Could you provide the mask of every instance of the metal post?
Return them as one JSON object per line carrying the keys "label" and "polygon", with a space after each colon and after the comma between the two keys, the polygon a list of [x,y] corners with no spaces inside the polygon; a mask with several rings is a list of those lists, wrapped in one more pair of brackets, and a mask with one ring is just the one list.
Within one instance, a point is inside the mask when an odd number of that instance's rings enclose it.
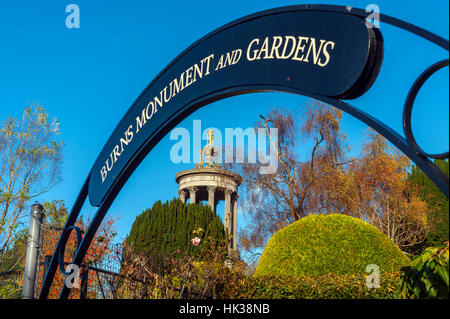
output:
{"label": "metal post", "polygon": [[80,299],[87,299],[88,281],[89,272],[89,268],[87,265],[83,265],[81,268],[81,272],[80,276],[81,278],[80,295]]}
{"label": "metal post", "polygon": [[43,273],[44,277],[45,275],[50,264],[50,263],[52,256],[53,255],[46,255],[44,258],[44,266]]}
{"label": "metal post", "polygon": [[25,263],[23,284],[22,295],[22,299],[33,299],[35,290],[35,282],[38,262],[39,254],[39,250],[41,242],[41,226],[43,222],[44,213],[43,212],[43,206],[37,202],[31,206],[31,215],[29,232]]}

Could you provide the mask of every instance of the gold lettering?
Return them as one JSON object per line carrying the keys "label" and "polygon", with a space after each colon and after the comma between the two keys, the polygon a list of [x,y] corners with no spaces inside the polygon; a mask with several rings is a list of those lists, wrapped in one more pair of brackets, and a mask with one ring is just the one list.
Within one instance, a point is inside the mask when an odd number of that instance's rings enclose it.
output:
{"label": "gold lettering", "polygon": [[[285,41],[283,49],[282,54],[280,57],[280,59],[286,59],[290,58],[290,57],[293,53],[296,47],[296,38],[292,36],[285,36]],[[286,50],[288,46],[289,40],[293,41],[292,42],[292,47],[290,52],[286,56]]]}
{"label": "gold lettering", "polygon": [[263,58],[263,59],[267,59],[268,57],[268,37],[266,37],[260,50],[258,55],[257,60],[259,60],[263,51],[264,51],[265,55]]}
{"label": "gold lettering", "polygon": [[226,55],[224,67],[231,65],[233,56],[232,52],[227,52]]}
{"label": "gold lettering", "polygon": [[254,53],[252,57],[250,57],[249,53],[251,48],[253,44],[254,43],[259,44],[259,40],[260,39],[256,38],[252,40],[249,45],[247,49],[247,59],[248,61],[252,61],[256,59],[256,57],[258,50],[253,50],[253,54]]}
{"label": "gold lettering", "polygon": [[275,51],[276,49],[276,58],[279,59],[281,58],[278,50],[281,45],[282,45],[283,39],[281,36],[275,36],[273,37],[274,43],[273,41],[271,52],[269,57],[268,58],[272,59],[275,57],[273,56]]}
{"label": "gold lettering", "polygon": [[192,66],[185,71],[186,75],[186,83],[185,87],[187,87],[191,85],[193,83],[192,78],[192,74],[193,66]]}
{"label": "gold lettering", "polygon": [[215,69],[215,71],[224,67],[223,64],[223,56],[222,54]]}
{"label": "gold lettering", "polygon": [[233,51],[233,57],[234,55],[232,63],[233,65],[237,63],[240,59],[242,54],[242,50],[240,49],[236,49],[238,50]]}
{"label": "gold lettering", "polygon": [[141,116],[136,117],[136,133],[140,132],[139,131],[146,122],[146,111],[151,103],[153,106],[153,102],[149,102],[149,105],[148,103],[147,108],[143,109],[142,112]]}
{"label": "gold lettering", "polygon": [[324,45],[323,49],[323,53],[325,57],[325,61],[323,62],[322,63],[319,59],[318,64],[321,68],[322,67],[326,66],[329,62],[330,58],[330,55],[327,50],[327,46],[331,45],[331,50],[333,50],[335,45],[335,43],[331,41],[329,41]]}
{"label": "gold lettering", "polygon": [[119,151],[119,147],[120,146],[116,145],[113,150],[114,156],[114,163],[116,162],[118,157],[120,157],[121,153],[117,152]]}
{"label": "gold lettering", "polygon": [[311,50],[313,51],[313,63],[316,64],[317,64],[320,53],[320,52],[325,41],[326,40],[320,40],[320,46],[318,50],[316,50],[316,39],[311,37],[310,46],[308,50],[307,55],[304,61],[307,62],[309,62],[309,60],[308,60]]}
{"label": "gold lettering", "polygon": [[[304,37],[300,36],[298,38],[298,42],[296,50],[294,55],[292,59],[293,60],[302,61],[304,56],[303,54],[301,57],[298,57],[298,55],[301,50],[302,54],[305,48],[305,45],[301,46],[302,41],[306,40],[305,41],[307,42],[309,38],[308,37]],[[306,60],[305,62],[307,62]]]}
{"label": "gold lettering", "polygon": [[157,110],[157,106],[159,105],[161,108],[163,105],[163,98],[162,94],[163,96],[163,91],[160,91],[160,98],[159,98],[155,96],[154,99],[154,103],[156,107],[155,108],[155,113]]}
{"label": "gold lettering", "polygon": [[173,89],[173,93],[172,97],[179,93],[180,92],[184,89],[184,72],[183,72],[180,77],[180,78],[179,82],[176,78],[172,81],[174,84]]}
{"label": "gold lettering", "polygon": [[197,63],[194,65],[194,69],[193,82],[195,82],[197,78],[197,74],[198,75],[200,79],[201,78],[203,77],[203,61],[201,64],[201,70]]}
{"label": "gold lettering", "polygon": [[103,183],[107,176],[107,172],[105,164],[101,169],[100,172],[102,179],[102,183]]}
{"label": "gold lettering", "polygon": [[210,64],[210,60],[214,58],[214,54],[211,54],[211,55],[205,58],[201,61],[203,67],[204,60],[205,61],[206,59],[207,64],[206,71],[204,75],[206,76],[207,75],[211,72],[209,70]]}

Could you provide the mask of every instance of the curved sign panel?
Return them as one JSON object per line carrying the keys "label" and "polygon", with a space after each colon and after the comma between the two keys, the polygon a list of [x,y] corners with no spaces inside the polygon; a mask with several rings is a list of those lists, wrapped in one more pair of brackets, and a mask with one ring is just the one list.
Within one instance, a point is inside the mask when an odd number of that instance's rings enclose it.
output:
{"label": "curved sign panel", "polygon": [[304,93],[349,100],[358,97],[368,90],[377,76],[383,58],[383,41],[378,29],[368,27],[362,18],[343,13],[299,10],[284,8],[250,16],[227,25],[202,38],[181,54],[156,77],[137,99],[117,126],[94,164],[89,180],[89,201],[94,206],[100,206],[122,174],[149,142],[157,140],[186,115],[203,105],[228,96],[259,91],[300,91]]}

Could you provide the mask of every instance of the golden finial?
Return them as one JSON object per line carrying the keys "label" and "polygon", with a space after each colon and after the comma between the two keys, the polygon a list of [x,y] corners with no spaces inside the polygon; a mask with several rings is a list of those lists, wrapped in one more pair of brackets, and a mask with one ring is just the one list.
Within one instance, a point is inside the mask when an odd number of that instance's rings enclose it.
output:
{"label": "golden finial", "polygon": [[212,167],[217,166],[221,167],[217,164],[216,156],[217,158],[217,154],[216,150],[213,145],[214,141],[213,132],[213,130],[211,129],[207,131],[207,144],[204,148],[200,150],[200,162],[195,166],[198,167],[203,167],[206,162],[206,167]]}
{"label": "golden finial", "polygon": [[213,130],[211,129],[207,131],[207,146],[213,146]]}

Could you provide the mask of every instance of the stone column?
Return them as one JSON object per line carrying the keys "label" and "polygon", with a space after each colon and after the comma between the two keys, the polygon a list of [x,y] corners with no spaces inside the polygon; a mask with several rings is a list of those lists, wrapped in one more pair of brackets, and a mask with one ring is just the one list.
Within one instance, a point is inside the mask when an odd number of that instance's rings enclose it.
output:
{"label": "stone column", "polygon": [[208,203],[211,208],[214,213],[215,211],[215,193],[216,187],[212,186],[208,186],[207,188],[208,192]]}
{"label": "stone column", "polygon": [[194,187],[196,186],[192,187],[189,187],[190,198],[190,202],[191,204],[195,204],[196,202],[196,193],[198,189],[198,187]]}
{"label": "stone column", "polygon": [[186,203],[186,190],[182,189],[183,190],[179,190],[178,192],[180,200],[184,203]]}
{"label": "stone column", "polygon": [[233,234],[232,243],[232,249],[235,250],[237,249],[237,205],[238,195],[236,192],[234,196],[233,207],[233,215],[232,219],[233,223],[233,227],[232,236]]}
{"label": "stone column", "polygon": [[232,231],[231,222],[231,197],[232,191],[228,189],[226,189],[224,190],[225,198],[225,203],[224,222],[224,226],[227,233],[231,235],[231,229]]}

